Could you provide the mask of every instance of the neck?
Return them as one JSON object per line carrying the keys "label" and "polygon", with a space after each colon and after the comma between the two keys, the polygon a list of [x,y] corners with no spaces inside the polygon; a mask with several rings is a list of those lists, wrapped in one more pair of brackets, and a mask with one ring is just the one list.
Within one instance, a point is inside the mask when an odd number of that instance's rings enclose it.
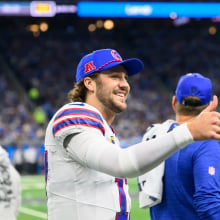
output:
{"label": "neck", "polygon": [[106,109],[102,110],[104,109],[98,111],[102,112],[101,113],[103,117],[110,126],[112,124],[115,117],[115,113],[108,109],[104,110]]}
{"label": "neck", "polygon": [[115,117],[115,112],[112,111],[104,106],[100,103],[95,103],[93,100],[92,102],[88,100],[87,99],[86,103],[92,106],[98,110],[101,114],[102,116],[109,125],[111,125],[112,124]]}
{"label": "neck", "polygon": [[193,118],[194,116],[179,115],[176,115],[176,119],[177,123],[182,124],[187,122]]}

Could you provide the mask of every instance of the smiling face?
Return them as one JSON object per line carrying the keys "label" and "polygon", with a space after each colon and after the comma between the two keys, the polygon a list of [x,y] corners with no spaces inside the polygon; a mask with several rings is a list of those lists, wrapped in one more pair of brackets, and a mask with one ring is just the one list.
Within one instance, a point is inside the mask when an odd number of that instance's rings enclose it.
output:
{"label": "smiling face", "polygon": [[128,83],[128,78],[127,73],[124,67],[120,65],[100,73],[96,81],[96,97],[98,101],[102,104],[105,109],[107,108],[108,109],[115,113],[119,113],[126,109],[127,107],[126,100],[128,96],[130,89],[130,87]]}
{"label": "smiling face", "polygon": [[91,105],[98,109],[109,124],[113,121],[115,114],[124,111],[127,107],[126,101],[130,90],[130,87],[128,83],[128,78],[126,69],[121,65],[120,65],[107,70],[103,71],[94,75],[95,77],[88,76],[84,78],[84,84],[87,90],[85,101],[86,103]]}

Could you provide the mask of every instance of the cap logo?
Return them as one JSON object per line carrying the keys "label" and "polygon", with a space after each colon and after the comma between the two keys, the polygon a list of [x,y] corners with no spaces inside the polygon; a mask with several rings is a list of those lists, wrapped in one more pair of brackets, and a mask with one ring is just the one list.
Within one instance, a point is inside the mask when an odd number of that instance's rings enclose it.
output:
{"label": "cap logo", "polygon": [[85,77],[90,75],[94,73],[101,72],[108,70],[117,66],[121,65],[126,69],[128,76],[130,76],[140,72],[143,69],[144,65],[142,61],[136,58],[132,58],[124,60],[122,58],[118,52],[114,49],[110,49],[109,48],[105,49],[101,49],[93,51],[90,53],[82,57],[80,61],[77,66],[77,70],[75,76],[76,82],[78,82]]}
{"label": "cap logo", "polygon": [[122,59],[118,52],[116,50],[112,50],[111,53],[114,58],[119,61],[122,61]]}
{"label": "cap logo", "polygon": [[85,69],[84,73],[87,73],[95,69],[96,69],[96,68],[93,63],[93,61],[91,61],[85,64]]}
{"label": "cap logo", "polygon": [[196,93],[198,89],[194,86],[191,87],[191,92],[192,94],[196,94]]}

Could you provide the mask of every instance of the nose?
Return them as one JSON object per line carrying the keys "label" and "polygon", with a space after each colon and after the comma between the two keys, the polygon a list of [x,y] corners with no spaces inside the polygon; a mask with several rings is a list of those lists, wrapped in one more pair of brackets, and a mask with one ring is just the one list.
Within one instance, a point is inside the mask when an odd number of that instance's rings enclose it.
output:
{"label": "nose", "polygon": [[123,77],[124,78],[121,78],[120,82],[120,86],[121,88],[125,88],[129,91],[130,90],[130,86],[128,82],[127,78]]}

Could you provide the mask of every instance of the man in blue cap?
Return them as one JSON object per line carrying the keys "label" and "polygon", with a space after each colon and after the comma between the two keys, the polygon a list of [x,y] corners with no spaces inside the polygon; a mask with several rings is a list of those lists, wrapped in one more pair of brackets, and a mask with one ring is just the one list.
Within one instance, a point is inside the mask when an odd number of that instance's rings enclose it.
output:
{"label": "man in blue cap", "polygon": [[[140,198],[140,205],[142,208],[147,206],[150,207],[151,220],[198,220],[202,219],[211,220],[219,220],[220,216],[220,146],[218,141],[214,140],[195,141],[174,154],[156,168],[139,178],[139,182],[141,187]],[[178,126],[191,120],[201,113],[205,109],[212,99],[212,84],[210,79],[198,73],[189,73],[181,77],[177,85],[175,96],[173,96],[172,103],[173,108],[176,114],[176,123],[166,127],[168,132]],[[151,136],[160,136],[162,131],[161,128],[164,124],[155,126],[146,133],[144,138],[148,137],[151,130]],[[152,186],[160,186],[158,192],[152,190],[149,183],[151,181]],[[146,204],[150,201],[149,196],[154,197],[153,203]],[[164,168],[164,174],[160,171]],[[153,195],[161,195],[158,197]],[[163,133],[165,131],[163,127]]]}
{"label": "man in blue cap", "polygon": [[[129,220],[130,216],[131,202],[128,191],[128,186],[126,178],[138,176],[159,164],[160,162],[176,151],[195,140],[210,138],[210,135],[220,139],[220,114],[212,111],[217,107],[217,98],[216,96],[204,112],[196,119],[191,122],[180,126],[160,139],[138,144],[126,149],[122,149],[111,125],[116,114],[125,110],[127,106],[126,102],[130,89],[128,81],[128,77],[141,72],[143,68],[143,64],[141,60],[135,58],[124,60],[115,49],[101,49],[84,56],[78,64],[76,75],[76,82],[73,89],[68,94],[70,102],[59,109],[52,118],[48,125],[45,138],[45,163],[48,216],[48,220],[64,219],[67,220]],[[219,125],[213,124],[214,119]],[[201,129],[203,124],[206,129]]]}

